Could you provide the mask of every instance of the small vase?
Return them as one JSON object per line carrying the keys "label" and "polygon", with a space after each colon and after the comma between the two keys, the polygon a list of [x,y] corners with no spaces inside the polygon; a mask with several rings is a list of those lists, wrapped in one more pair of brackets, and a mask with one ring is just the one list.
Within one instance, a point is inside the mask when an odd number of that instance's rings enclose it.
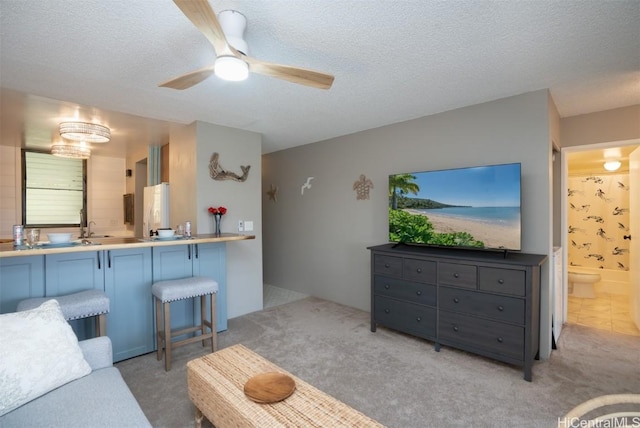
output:
{"label": "small vase", "polygon": [[220,226],[222,215],[220,214],[214,214],[215,228],[215,233],[216,235],[220,235],[221,233]]}

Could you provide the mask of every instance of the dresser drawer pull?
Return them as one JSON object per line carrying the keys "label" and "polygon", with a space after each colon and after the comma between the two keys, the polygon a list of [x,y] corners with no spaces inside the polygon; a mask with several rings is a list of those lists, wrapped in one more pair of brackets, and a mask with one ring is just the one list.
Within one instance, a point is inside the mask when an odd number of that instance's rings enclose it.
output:
{"label": "dresser drawer pull", "polygon": [[383,311],[387,314],[391,313],[390,312],[390,309],[387,308]]}
{"label": "dresser drawer pull", "polygon": [[384,288],[388,290],[389,288],[390,290],[390,285],[389,284],[385,284]]}
{"label": "dresser drawer pull", "polygon": [[416,295],[419,296],[423,295],[422,294],[422,291],[418,290],[417,292],[416,290]]}
{"label": "dresser drawer pull", "polygon": [[454,278],[459,278],[459,274],[457,273],[455,273],[453,274]]}
{"label": "dresser drawer pull", "polygon": [[501,305],[500,304],[497,308],[499,312],[500,311],[502,312],[504,309],[505,308]]}
{"label": "dresser drawer pull", "polygon": [[458,326],[453,326],[453,331],[458,332],[459,329]]}
{"label": "dresser drawer pull", "polygon": [[390,264],[386,263],[385,263],[384,267],[387,268],[391,267],[390,266]]}
{"label": "dresser drawer pull", "polygon": [[504,280],[503,279],[499,279],[498,282],[500,284],[504,284]]}
{"label": "dresser drawer pull", "polygon": [[459,301],[459,298],[455,297],[456,298],[453,298],[454,303],[459,303],[460,299]]}
{"label": "dresser drawer pull", "polygon": [[417,322],[421,322],[421,317],[417,317],[416,320]]}
{"label": "dresser drawer pull", "polygon": [[422,273],[422,269],[421,268],[417,268],[416,271],[418,273]]}
{"label": "dresser drawer pull", "polygon": [[498,337],[497,340],[497,342],[502,343],[503,343],[503,339],[502,337]]}

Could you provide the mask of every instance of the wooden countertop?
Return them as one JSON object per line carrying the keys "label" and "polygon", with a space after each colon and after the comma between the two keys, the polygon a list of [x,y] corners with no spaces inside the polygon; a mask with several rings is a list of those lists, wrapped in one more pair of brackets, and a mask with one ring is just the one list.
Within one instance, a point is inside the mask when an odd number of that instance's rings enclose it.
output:
{"label": "wooden countertop", "polygon": [[58,247],[54,246],[41,246],[31,249],[25,248],[15,249],[12,242],[0,244],[0,258],[39,255],[79,252],[123,249],[141,247],[150,247],[207,243],[238,241],[244,240],[255,239],[255,235],[251,235],[223,233],[219,235],[211,234],[205,234],[194,236],[189,239],[159,240],[146,238],[126,237],[92,238],[88,240],[94,244],[84,245],[79,243],[75,245]]}

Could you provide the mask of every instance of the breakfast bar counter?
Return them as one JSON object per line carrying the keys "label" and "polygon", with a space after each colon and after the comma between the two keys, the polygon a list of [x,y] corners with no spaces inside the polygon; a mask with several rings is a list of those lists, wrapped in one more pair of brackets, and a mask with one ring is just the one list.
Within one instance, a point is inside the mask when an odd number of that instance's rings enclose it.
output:
{"label": "breakfast bar counter", "polygon": [[[119,361],[156,350],[153,302],[151,288],[154,282],[199,276],[209,277],[217,282],[219,287],[216,299],[216,322],[218,331],[227,330],[227,298],[226,247],[229,242],[239,244],[246,240],[256,239],[254,235],[246,235],[223,233],[198,235],[190,238],[148,239],[125,237],[94,238],[57,245],[43,244],[31,249],[14,248],[12,243],[0,243],[0,313],[15,312],[19,302],[26,299],[63,296],[87,290],[102,290],[110,299],[110,310],[107,316],[107,334],[112,340],[114,361]],[[201,306],[194,304],[194,300],[187,299],[171,303],[171,329],[180,329],[193,324],[200,316]],[[87,318],[70,322],[79,339],[91,337],[94,330],[93,319]]]}
{"label": "breakfast bar counter", "polygon": [[218,234],[202,234],[188,238],[170,239],[148,238],[124,237],[91,238],[73,241],[67,244],[52,245],[42,244],[30,249],[25,246],[19,248],[15,248],[12,242],[4,243],[0,243],[0,258],[52,254],[93,251],[100,250],[108,250],[127,249],[145,247],[154,247],[223,242],[246,240],[251,239],[255,239],[255,235],[250,235],[226,233]]}

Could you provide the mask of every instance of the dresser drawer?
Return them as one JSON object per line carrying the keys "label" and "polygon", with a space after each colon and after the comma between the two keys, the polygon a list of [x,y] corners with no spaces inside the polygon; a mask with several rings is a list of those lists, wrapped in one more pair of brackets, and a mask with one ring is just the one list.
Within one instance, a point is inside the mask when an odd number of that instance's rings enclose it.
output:
{"label": "dresser drawer", "polygon": [[471,265],[448,263],[439,263],[438,270],[438,283],[441,284],[476,289],[477,277],[477,267]]}
{"label": "dresser drawer", "polygon": [[436,286],[432,285],[405,281],[399,279],[375,275],[374,278],[374,293],[385,296],[420,304],[436,306]]}
{"label": "dresser drawer", "polygon": [[524,360],[524,328],[500,323],[493,321],[476,318],[441,310],[439,315],[438,338],[443,340],[454,342],[463,346],[468,346],[496,354],[520,360]]}
{"label": "dresser drawer", "polygon": [[401,257],[397,257],[382,255],[374,255],[374,273],[389,276],[401,278],[403,271],[403,260]]}
{"label": "dresser drawer", "polygon": [[446,287],[440,287],[438,298],[438,307],[448,310],[458,312],[490,318],[497,320],[521,324],[525,324],[525,303],[524,299],[488,294]]}
{"label": "dresser drawer", "polygon": [[403,274],[403,278],[410,281],[421,282],[431,284],[436,284],[436,262],[414,259],[404,259]]}
{"label": "dresser drawer", "polygon": [[432,307],[424,306],[400,301],[376,295],[374,298],[374,317],[375,321],[388,327],[412,334],[423,338],[432,339],[436,337],[436,309]]}
{"label": "dresser drawer", "polygon": [[526,292],[525,277],[525,272],[520,270],[505,269],[497,268],[479,267],[479,288],[483,290],[520,296],[525,296]]}

